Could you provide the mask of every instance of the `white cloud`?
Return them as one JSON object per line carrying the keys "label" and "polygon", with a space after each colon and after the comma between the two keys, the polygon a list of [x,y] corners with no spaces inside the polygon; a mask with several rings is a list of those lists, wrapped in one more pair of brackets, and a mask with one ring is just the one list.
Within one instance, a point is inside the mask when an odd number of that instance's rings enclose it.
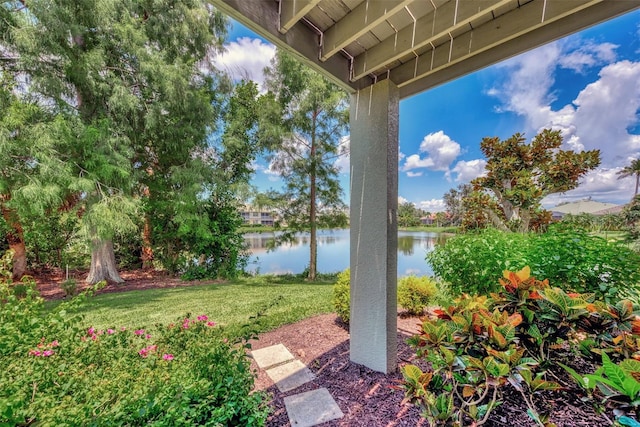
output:
{"label": "white cloud", "polygon": [[214,59],[214,65],[218,68],[229,73],[234,80],[250,79],[258,83],[259,88],[262,89],[264,82],[263,69],[268,66],[275,53],[275,46],[264,42],[259,39],[254,39],[247,37],[242,37],[225,45],[225,51]]}
{"label": "white cloud", "polygon": [[350,136],[348,135],[340,139],[338,148],[338,152],[340,155],[335,162],[335,165],[338,169],[340,173],[350,173]]}
{"label": "white cloud", "polygon": [[432,200],[421,201],[417,204],[419,208],[429,212],[442,212],[446,210],[446,207],[443,199],[430,199]]}
{"label": "white cloud", "polygon": [[[637,113],[640,108],[640,63],[624,60],[603,65],[616,59],[615,46],[609,43],[597,44],[588,41],[577,47],[567,42],[552,43],[508,61],[503,65],[507,78],[505,83],[487,92],[501,98],[502,104],[499,109],[510,111],[522,116],[526,122],[526,132],[531,136],[544,128],[562,130],[565,148],[576,150],[601,149],[603,167],[610,168],[624,164],[624,159],[640,156],[640,135],[631,134],[627,131],[639,123]],[[581,72],[588,67],[601,66],[597,80],[585,86],[573,102],[553,111],[550,105],[554,100],[553,89],[556,70],[559,66]]]}
{"label": "white cloud", "polygon": [[[426,135],[420,145],[419,152],[428,154],[424,159],[418,154],[414,154],[407,156],[401,170],[407,172],[413,169],[424,168],[439,171],[447,171],[451,163],[460,155],[461,151],[460,144],[453,140],[441,130],[440,131]],[[413,177],[419,175],[409,175]]]}
{"label": "white cloud", "polygon": [[450,171],[457,174],[455,181],[459,182],[466,183],[477,177],[484,175],[485,173],[486,160],[482,159],[474,159],[476,160],[466,161],[462,160],[457,162],[454,168]]}
{"label": "white cloud", "polygon": [[609,43],[596,44],[592,42],[588,42],[577,49],[559,57],[559,65],[563,68],[570,69],[578,73],[584,73],[587,68],[608,63],[614,62],[617,56],[615,51],[619,46]]}
{"label": "white cloud", "polygon": [[409,171],[413,169],[422,168],[430,168],[434,165],[433,160],[429,159],[430,158],[425,159],[421,159],[418,154],[414,154],[407,157],[406,156],[405,163],[400,170],[405,171]]}
{"label": "white cloud", "polygon": [[454,141],[441,130],[437,132],[428,134],[423,140],[420,145],[420,151],[428,154],[428,158],[432,160],[434,170],[446,171],[451,163],[461,154],[461,145]]}
{"label": "white cloud", "polygon": [[423,176],[423,172],[422,171],[418,172],[414,172],[408,171],[407,174],[408,177],[419,177]]}
{"label": "white cloud", "polygon": [[398,196],[398,204],[400,205],[405,203],[409,201],[405,198],[401,196]]}
{"label": "white cloud", "polygon": [[632,198],[635,186],[635,179],[631,177],[618,180],[617,172],[622,168],[602,168],[590,172],[582,179],[579,187],[566,193],[554,194],[546,197],[542,202],[544,206],[548,208],[556,206],[560,203],[581,200],[590,197],[596,201],[624,204],[629,202]]}

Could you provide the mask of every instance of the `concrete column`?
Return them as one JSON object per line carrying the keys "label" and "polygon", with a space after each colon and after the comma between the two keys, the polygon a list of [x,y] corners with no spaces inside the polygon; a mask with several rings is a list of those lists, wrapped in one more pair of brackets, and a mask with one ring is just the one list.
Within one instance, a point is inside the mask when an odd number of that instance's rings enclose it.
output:
{"label": "concrete column", "polygon": [[397,222],[396,218],[398,199],[398,145],[399,95],[397,86],[388,79],[360,91],[351,96],[350,135],[351,180],[350,225],[351,310],[350,315],[350,360],[364,365],[376,371],[387,373],[395,371],[397,367]]}

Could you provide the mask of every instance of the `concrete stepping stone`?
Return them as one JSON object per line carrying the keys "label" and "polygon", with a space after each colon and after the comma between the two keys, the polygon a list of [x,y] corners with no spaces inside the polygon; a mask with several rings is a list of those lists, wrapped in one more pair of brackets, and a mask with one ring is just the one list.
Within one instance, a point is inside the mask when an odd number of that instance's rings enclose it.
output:
{"label": "concrete stepping stone", "polygon": [[322,388],[290,396],[284,398],[284,402],[290,422],[292,427],[311,427],[329,421],[342,418],[343,414],[339,407],[326,388]]}
{"label": "concrete stepping stone", "polygon": [[274,366],[294,360],[294,357],[283,344],[278,344],[272,346],[252,351],[253,358],[261,369],[268,369]]}
{"label": "concrete stepping stone", "polygon": [[293,361],[280,365],[274,367],[270,369],[266,370],[267,375],[272,379],[281,392],[286,392],[294,389],[314,379],[315,377],[305,364],[298,360],[293,360]]}

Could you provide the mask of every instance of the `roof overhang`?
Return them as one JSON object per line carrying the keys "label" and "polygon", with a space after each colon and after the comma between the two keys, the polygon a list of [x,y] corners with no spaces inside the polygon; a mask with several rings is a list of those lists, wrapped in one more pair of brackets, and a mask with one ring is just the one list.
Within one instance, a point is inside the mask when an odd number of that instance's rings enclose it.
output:
{"label": "roof overhang", "polygon": [[210,0],[216,7],[274,44],[290,52],[349,92],[365,88],[380,80],[389,79],[399,87],[401,99],[413,95],[523,52],[625,13],[640,8],[640,0],[274,0]]}

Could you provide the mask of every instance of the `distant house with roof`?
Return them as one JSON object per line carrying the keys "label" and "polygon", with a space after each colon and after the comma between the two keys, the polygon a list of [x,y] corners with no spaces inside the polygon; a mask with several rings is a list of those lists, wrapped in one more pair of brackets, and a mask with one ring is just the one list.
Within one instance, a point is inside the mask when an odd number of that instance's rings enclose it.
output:
{"label": "distant house with roof", "polygon": [[602,215],[614,213],[618,213],[622,210],[624,206],[610,203],[599,202],[588,199],[580,200],[580,201],[564,203],[550,209],[552,212],[553,219],[558,220],[569,214],[572,215],[588,214],[597,215]]}

